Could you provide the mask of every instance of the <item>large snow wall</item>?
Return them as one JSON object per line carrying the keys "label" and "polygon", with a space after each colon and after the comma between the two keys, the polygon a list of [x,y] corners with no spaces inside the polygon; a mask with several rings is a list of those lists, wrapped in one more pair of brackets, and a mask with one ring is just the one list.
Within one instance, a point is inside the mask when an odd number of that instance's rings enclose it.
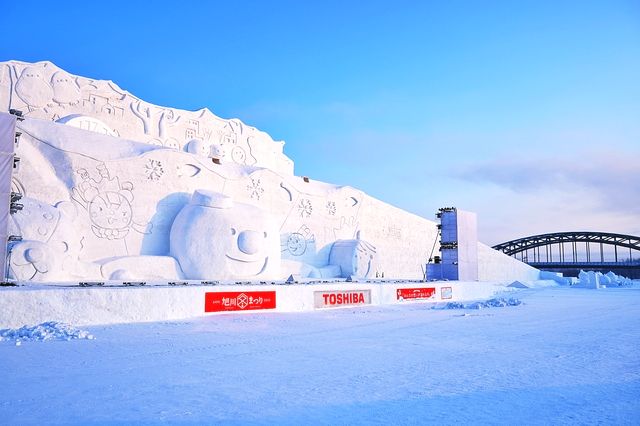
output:
{"label": "large snow wall", "polygon": [[532,267],[516,259],[501,252],[497,251],[482,243],[478,243],[478,275],[480,281],[509,280],[534,281],[540,279],[540,270]]}

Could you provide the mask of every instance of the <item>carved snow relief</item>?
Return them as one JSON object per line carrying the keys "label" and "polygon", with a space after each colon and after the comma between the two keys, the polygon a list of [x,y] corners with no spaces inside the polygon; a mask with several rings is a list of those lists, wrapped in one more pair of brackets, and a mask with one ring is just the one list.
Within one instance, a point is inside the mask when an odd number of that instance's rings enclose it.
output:
{"label": "carved snow relief", "polygon": [[91,177],[87,169],[81,169],[77,171],[82,180],[81,184],[73,188],[74,199],[88,212],[92,231],[97,237],[111,240],[125,238],[131,229],[141,233],[146,233],[146,226],[133,222],[133,213],[131,204],[134,198],[132,190],[134,185],[130,182],[120,182],[118,177],[111,177],[108,170],[104,164],[98,164],[97,169],[99,176],[97,180]]}
{"label": "carved snow relief", "polygon": [[72,75],[49,62],[27,63],[15,61],[1,63],[0,97],[3,105],[24,111],[25,116],[56,121],[69,115],[91,117],[97,121],[81,124],[69,122],[77,127],[177,150],[186,150],[189,142],[196,139],[206,143],[206,149],[199,153],[208,157],[213,146],[217,146],[217,157],[233,163],[269,168],[288,175],[293,173],[293,162],[283,154],[283,142],[276,142],[268,135],[235,119],[227,120],[219,118],[206,109],[193,112],[161,107],[148,103],[121,89],[112,82],[85,78]]}
{"label": "carved snow relief", "polygon": [[9,275],[13,279],[49,282],[82,279],[142,280],[147,279],[284,279],[292,274],[310,278],[371,277],[379,273],[389,277],[421,278],[423,262],[437,235],[435,224],[370,198],[357,189],[304,180],[293,175],[293,164],[283,153],[283,142],[275,142],[265,133],[234,119],[224,121],[207,110],[192,112],[148,104],[110,82],[74,76],[47,62],[32,64],[14,61],[0,64],[0,105],[23,110],[27,118],[17,126],[23,134],[16,150],[21,159],[21,168],[12,175],[12,190],[23,195],[25,208],[11,217],[11,234],[23,238],[10,244]]}
{"label": "carved snow relief", "polygon": [[160,161],[152,159],[149,159],[145,167],[145,174],[149,180],[156,181],[160,179],[164,173],[164,170]]}
{"label": "carved snow relief", "polygon": [[187,206],[183,208],[174,221],[171,232],[171,253],[179,262],[188,279],[205,279],[216,277],[224,279],[233,278],[258,278],[262,277],[277,278],[280,273],[280,252],[278,248],[278,236],[277,227],[267,213],[253,206],[235,202],[232,198],[208,190],[196,190]]}
{"label": "carved snow relief", "polygon": [[251,198],[258,200],[260,199],[260,198],[264,193],[264,188],[262,187],[260,179],[256,179],[252,178],[250,180],[251,184],[247,185],[247,189],[249,193]]}
{"label": "carved snow relief", "polygon": [[313,206],[310,200],[305,198],[304,198],[299,201],[298,206],[297,206],[300,217],[305,218],[307,218],[311,216],[313,211]]}

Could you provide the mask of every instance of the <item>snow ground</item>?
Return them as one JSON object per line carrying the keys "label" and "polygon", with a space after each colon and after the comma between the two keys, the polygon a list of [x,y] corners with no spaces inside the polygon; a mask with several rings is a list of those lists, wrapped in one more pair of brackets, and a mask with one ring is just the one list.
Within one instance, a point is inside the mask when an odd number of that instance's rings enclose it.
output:
{"label": "snow ground", "polygon": [[219,315],[184,321],[84,327],[96,340],[46,341],[0,342],[1,383],[0,418],[6,424],[310,424],[638,424],[640,417],[640,288],[591,290],[561,287],[521,290],[507,294],[523,302],[519,305],[478,309],[431,309],[433,305],[420,303],[338,309],[305,313],[272,313]]}

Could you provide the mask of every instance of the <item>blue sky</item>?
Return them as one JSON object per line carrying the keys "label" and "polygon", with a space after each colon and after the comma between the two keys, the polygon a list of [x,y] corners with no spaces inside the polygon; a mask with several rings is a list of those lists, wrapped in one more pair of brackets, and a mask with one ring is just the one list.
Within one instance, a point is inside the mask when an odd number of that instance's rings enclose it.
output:
{"label": "blue sky", "polygon": [[353,185],[380,199],[430,219],[438,207],[452,205],[479,213],[479,238],[490,245],[529,234],[568,230],[597,230],[640,235],[640,3],[636,1],[537,1],[358,2],[336,1],[133,2],[38,2],[4,4],[0,22],[4,37],[0,49],[0,60],[51,61],[73,74],[111,80],[150,103],[192,110],[207,107],[223,118],[238,118],[269,133],[275,140],[286,140],[285,153],[295,161],[297,174],[333,183]]}

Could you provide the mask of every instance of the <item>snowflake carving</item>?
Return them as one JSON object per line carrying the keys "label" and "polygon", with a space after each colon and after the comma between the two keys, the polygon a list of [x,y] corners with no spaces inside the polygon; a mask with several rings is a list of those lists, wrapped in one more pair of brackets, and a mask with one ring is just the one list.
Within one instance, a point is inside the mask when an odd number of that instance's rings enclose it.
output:
{"label": "snowflake carving", "polygon": [[156,181],[160,179],[164,172],[161,162],[157,160],[150,159],[145,166],[145,171],[144,169],[146,175],[149,180]]}
{"label": "snowflake carving", "polygon": [[255,179],[251,178],[251,182],[248,186],[247,184],[247,189],[252,199],[254,198],[258,200],[260,200],[260,199],[264,192],[264,190],[262,187],[260,179]]}
{"label": "snowflake carving", "polygon": [[299,204],[298,205],[298,209],[301,217],[307,217],[307,218],[311,216],[313,209],[311,202],[309,199],[301,199]]}
{"label": "snowflake carving", "polygon": [[333,201],[328,201],[326,205],[327,213],[331,216],[335,216],[336,212],[336,203]]}

